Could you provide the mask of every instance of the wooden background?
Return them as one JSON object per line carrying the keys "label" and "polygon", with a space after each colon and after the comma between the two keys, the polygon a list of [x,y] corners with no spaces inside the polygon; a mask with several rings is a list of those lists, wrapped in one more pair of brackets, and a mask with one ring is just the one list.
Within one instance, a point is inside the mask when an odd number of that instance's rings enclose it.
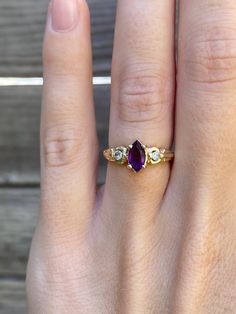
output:
{"label": "wooden background", "polygon": [[[37,86],[0,87],[0,314],[22,314],[26,312],[24,284],[27,258],[32,235],[35,225],[39,200],[39,123],[41,87]],[[41,60],[41,48],[48,0],[0,0],[0,77],[37,77],[42,75]],[[94,58],[94,76],[109,76],[111,59],[115,9],[115,0],[88,0],[91,11]],[[95,100],[97,116],[97,123],[101,149],[106,145],[108,124],[109,104],[109,86],[95,86]],[[98,182],[103,182],[105,175],[105,164],[101,158]]]}

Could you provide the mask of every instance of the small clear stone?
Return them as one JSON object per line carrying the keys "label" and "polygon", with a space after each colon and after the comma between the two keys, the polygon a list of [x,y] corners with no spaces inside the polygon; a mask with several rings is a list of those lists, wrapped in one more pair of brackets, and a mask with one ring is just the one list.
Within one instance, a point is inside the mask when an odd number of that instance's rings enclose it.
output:
{"label": "small clear stone", "polygon": [[160,152],[158,151],[154,151],[153,150],[152,155],[151,157],[153,161],[158,161],[160,158]]}
{"label": "small clear stone", "polygon": [[116,150],[114,154],[114,157],[116,161],[121,161],[123,157],[123,155],[122,151],[118,150]]}

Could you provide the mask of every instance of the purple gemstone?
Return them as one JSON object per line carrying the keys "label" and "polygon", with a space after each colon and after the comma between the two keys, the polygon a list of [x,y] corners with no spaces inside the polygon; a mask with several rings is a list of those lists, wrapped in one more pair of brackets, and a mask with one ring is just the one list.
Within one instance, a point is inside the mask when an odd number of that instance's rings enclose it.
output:
{"label": "purple gemstone", "polygon": [[132,167],[135,171],[135,172],[139,172],[143,167],[145,165],[146,157],[145,149],[143,148],[141,143],[137,140],[132,144],[132,148],[129,149],[128,158],[128,162]]}

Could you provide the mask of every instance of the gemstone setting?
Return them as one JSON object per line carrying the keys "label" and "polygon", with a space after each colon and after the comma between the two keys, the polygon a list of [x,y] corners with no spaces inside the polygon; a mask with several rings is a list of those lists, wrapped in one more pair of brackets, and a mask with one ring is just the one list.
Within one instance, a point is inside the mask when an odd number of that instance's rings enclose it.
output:
{"label": "gemstone setting", "polygon": [[121,146],[114,148],[112,151],[112,157],[115,162],[119,164],[123,164],[127,162],[127,148],[123,146]]}
{"label": "gemstone setting", "polygon": [[121,161],[123,157],[123,152],[120,150],[116,150],[114,153],[114,157],[116,161]]}
{"label": "gemstone setting", "polygon": [[158,151],[154,151],[152,154],[152,157],[153,161],[158,161],[160,157],[160,153]]}
{"label": "gemstone setting", "polygon": [[138,172],[144,168],[145,168],[147,159],[145,147],[140,141],[136,140],[132,145],[130,145],[128,153],[128,167],[133,169],[136,172]]}
{"label": "gemstone setting", "polygon": [[150,160],[151,163],[159,163],[161,160],[161,153],[159,149],[157,148],[153,148],[155,147],[151,148],[148,151],[148,153]]}

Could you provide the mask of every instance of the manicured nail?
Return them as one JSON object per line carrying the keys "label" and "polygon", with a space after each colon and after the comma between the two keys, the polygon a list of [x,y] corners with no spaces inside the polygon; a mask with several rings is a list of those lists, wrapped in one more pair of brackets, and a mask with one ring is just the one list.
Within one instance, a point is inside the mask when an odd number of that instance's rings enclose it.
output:
{"label": "manicured nail", "polygon": [[74,27],[75,27],[78,21],[78,8],[77,1],[79,0],[52,0],[52,6],[51,10],[52,18],[52,27],[55,31],[60,32],[64,32],[69,31]]}

